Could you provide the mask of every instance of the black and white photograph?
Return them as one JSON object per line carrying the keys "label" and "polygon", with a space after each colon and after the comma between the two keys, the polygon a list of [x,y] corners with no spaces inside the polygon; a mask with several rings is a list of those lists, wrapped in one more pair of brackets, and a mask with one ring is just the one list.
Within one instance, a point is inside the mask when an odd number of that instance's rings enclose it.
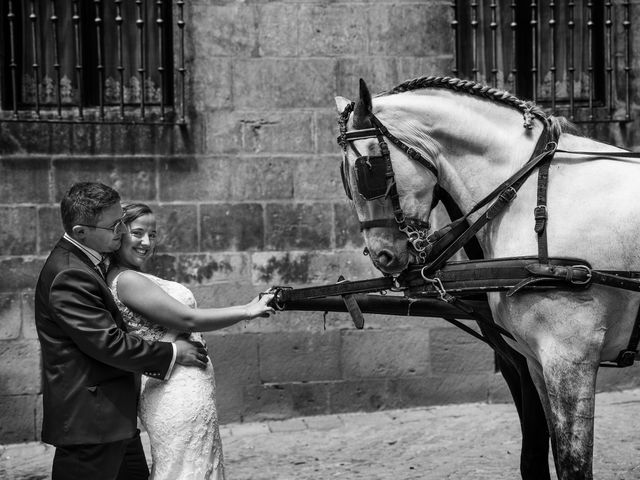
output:
{"label": "black and white photograph", "polygon": [[640,215],[640,0],[0,0],[0,480],[640,480]]}

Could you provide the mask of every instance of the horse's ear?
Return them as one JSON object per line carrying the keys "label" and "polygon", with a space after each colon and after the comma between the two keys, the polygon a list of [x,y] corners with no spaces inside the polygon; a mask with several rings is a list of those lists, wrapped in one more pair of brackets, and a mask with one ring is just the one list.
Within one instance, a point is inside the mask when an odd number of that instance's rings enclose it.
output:
{"label": "horse's ear", "polygon": [[356,104],[354,112],[354,128],[359,129],[371,128],[372,126],[369,115],[372,111],[372,104],[371,95],[367,86],[364,80],[360,78],[360,84],[359,99]]}
{"label": "horse's ear", "polygon": [[338,112],[340,115],[351,102],[350,100],[344,97],[340,96],[335,96],[335,101]]}

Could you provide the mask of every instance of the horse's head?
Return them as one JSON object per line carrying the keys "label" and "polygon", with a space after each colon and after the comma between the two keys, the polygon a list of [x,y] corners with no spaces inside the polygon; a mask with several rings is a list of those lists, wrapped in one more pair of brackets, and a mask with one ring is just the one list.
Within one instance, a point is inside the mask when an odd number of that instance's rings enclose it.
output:
{"label": "horse's head", "polygon": [[365,82],[361,79],[359,99],[354,103],[342,97],[335,98],[340,114],[340,135],[339,140],[344,152],[341,173],[346,193],[353,202],[360,222],[368,252],[375,266],[384,273],[398,275],[411,263],[421,263],[425,261],[427,253],[428,218],[432,205],[437,178],[437,159],[422,146],[414,142],[410,145],[401,140],[386,128],[394,129],[391,123],[385,124],[380,120],[400,117],[402,108],[385,104],[384,97],[371,97]]}

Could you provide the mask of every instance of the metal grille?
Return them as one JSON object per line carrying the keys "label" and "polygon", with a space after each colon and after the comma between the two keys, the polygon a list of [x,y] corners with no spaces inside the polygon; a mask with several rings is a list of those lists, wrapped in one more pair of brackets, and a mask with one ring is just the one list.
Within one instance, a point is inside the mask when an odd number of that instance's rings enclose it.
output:
{"label": "metal grille", "polygon": [[0,72],[2,108],[0,122],[43,122],[185,124],[185,0],[5,0],[0,7],[2,16],[0,50],[3,60]]}
{"label": "metal grille", "polygon": [[453,18],[451,24],[455,39],[455,60],[452,74],[508,90],[519,96],[549,107],[553,113],[564,115],[575,123],[620,122],[631,122],[631,42],[630,38],[631,22],[629,1],[613,2],[609,0],[560,1],[472,0],[457,0],[452,2]]}

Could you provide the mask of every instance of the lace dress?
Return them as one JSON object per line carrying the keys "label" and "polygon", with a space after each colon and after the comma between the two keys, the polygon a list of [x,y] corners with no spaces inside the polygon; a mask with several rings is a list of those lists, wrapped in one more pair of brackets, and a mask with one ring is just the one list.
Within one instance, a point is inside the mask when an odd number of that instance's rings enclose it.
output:
{"label": "lace dress", "polygon": [[[216,409],[214,371],[210,360],[206,369],[175,365],[169,380],[165,381],[143,376],[138,415],[150,438],[152,461],[151,480],[224,480],[223,456]],[[118,273],[110,287],[114,298],[131,333],[149,341],[173,341],[179,333],[153,323],[131,310],[120,301],[117,294]],[[165,292],[184,304],[195,308],[196,302],[192,292],[183,285],[147,274],[140,273],[161,287]],[[202,341],[201,333],[191,333],[191,339]]]}

